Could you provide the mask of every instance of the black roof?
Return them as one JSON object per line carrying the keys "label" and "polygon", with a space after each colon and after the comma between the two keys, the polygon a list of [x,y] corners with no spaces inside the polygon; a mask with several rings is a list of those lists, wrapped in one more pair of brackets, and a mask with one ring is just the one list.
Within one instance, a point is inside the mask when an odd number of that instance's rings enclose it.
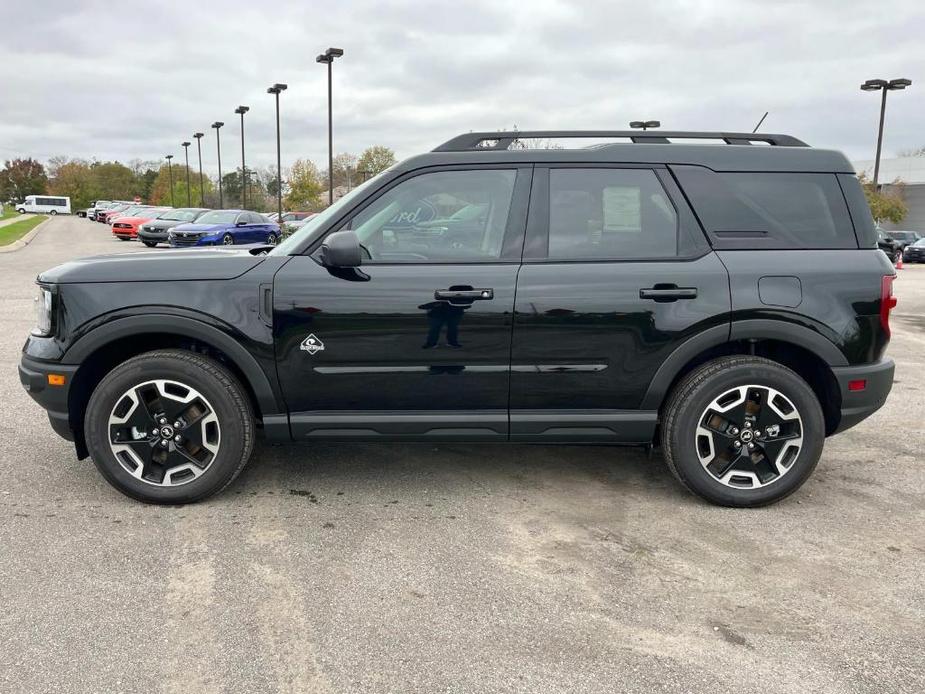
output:
{"label": "black roof", "polygon": [[[719,132],[619,131],[541,131],[507,132],[477,132],[460,135],[442,144],[432,152],[416,156],[401,163],[398,171],[438,164],[497,163],[620,163],[699,165],[718,171],[741,171],[855,173],[845,155],[837,151],[812,148],[796,138],[787,135]],[[515,139],[573,139],[577,146],[573,148],[549,149],[508,149]],[[624,139],[620,142],[582,146],[582,139]],[[672,142],[671,139],[701,140],[705,143]]]}

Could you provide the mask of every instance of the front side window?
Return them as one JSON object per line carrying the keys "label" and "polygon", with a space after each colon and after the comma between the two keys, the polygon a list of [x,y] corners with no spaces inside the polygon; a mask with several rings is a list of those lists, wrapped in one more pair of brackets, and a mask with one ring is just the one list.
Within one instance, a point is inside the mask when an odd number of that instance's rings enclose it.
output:
{"label": "front side window", "polygon": [[478,262],[500,259],[516,180],[516,170],[485,169],[426,173],[406,180],[392,188],[356,215],[342,228],[355,230],[372,263]]}
{"label": "front side window", "polygon": [[549,234],[548,255],[550,259],[575,260],[650,258],[675,257],[678,250],[678,216],[664,189],[653,171],[644,169],[595,169],[564,168],[550,170],[549,191]]}

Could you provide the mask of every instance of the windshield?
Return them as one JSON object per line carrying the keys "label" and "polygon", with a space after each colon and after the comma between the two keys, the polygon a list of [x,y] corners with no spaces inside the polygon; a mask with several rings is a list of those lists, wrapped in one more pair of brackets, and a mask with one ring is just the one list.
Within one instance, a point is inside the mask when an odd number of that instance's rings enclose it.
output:
{"label": "windshield", "polygon": [[197,219],[195,223],[202,224],[233,224],[237,218],[239,211],[218,210],[218,211],[207,212]]}
{"label": "windshield", "polygon": [[157,219],[171,221],[178,221],[189,222],[195,220],[196,218],[201,212],[200,210],[192,209],[175,209],[171,210],[168,210],[159,216]]}
{"label": "windshield", "polygon": [[912,232],[900,231],[893,231],[888,233],[888,235],[895,239],[905,241],[912,241],[916,239],[916,234]]}
{"label": "windshield", "polygon": [[913,245],[917,247],[925,247],[925,238],[920,238],[922,239],[917,240]]}
{"label": "windshield", "polygon": [[313,239],[322,228],[326,226],[327,221],[337,216],[341,210],[349,206],[355,200],[364,195],[378,183],[382,176],[391,170],[391,167],[374,176],[352,190],[337,201],[307,221],[294,233],[270,251],[268,255],[288,255],[301,245]]}

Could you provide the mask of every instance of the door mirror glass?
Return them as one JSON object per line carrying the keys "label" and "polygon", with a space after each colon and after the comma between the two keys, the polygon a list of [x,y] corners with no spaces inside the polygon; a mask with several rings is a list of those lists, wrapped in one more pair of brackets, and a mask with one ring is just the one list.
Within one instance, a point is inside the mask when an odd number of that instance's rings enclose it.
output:
{"label": "door mirror glass", "polygon": [[350,229],[329,234],[322,245],[320,258],[323,265],[330,268],[359,267],[362,262],[362,250],[356,233]]}

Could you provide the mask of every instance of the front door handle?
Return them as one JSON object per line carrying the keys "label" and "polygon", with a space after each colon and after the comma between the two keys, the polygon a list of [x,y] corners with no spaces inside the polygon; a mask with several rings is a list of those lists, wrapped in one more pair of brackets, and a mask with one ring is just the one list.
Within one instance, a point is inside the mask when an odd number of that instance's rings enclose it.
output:
{"label": "front door handle", "polygon": [[435,290],[434,297],[437,300],[451,301],[456,300],[465,300],[469,301],[476,300],[490,300],[494,298],[494,294],[493,289],[489,288],[457,289],[449,288],[451,289]]}
{"label": "front door handle", "polygon": [[657,302],[672,302],[681,299],[693,299],[697,297],[697,288],[682,288],[675,285],[656,285],[656,286],[639,290],[639,295],[641,299],[646,299],[653,300]]}

